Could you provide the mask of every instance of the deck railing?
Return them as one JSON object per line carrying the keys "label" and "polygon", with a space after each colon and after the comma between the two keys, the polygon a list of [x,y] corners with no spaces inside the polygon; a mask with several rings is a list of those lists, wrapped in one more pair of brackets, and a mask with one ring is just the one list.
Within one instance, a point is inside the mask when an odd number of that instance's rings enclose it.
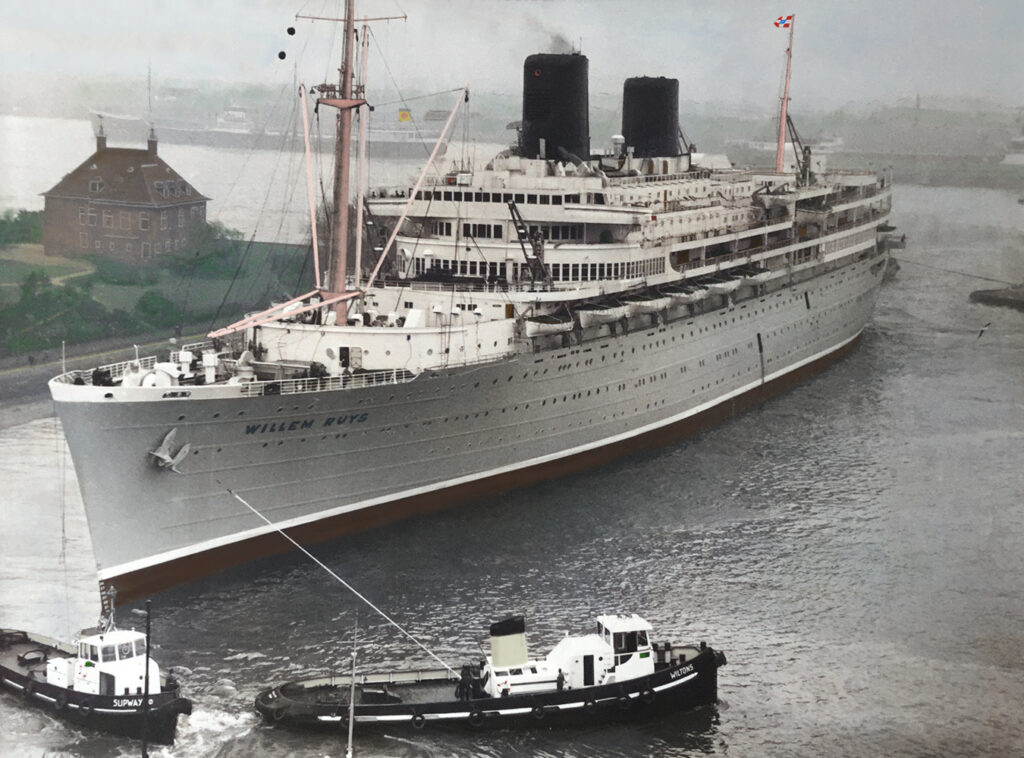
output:
{"label": "deck railing", "polygon": [[362,388],[376,386],[405,384],[414,380],[416,375],[408,371],[395,369],[340,376],[316,377],[274,380],[257,380],[240,384],[241,394],[246,397],[297,394],[333,390]]}

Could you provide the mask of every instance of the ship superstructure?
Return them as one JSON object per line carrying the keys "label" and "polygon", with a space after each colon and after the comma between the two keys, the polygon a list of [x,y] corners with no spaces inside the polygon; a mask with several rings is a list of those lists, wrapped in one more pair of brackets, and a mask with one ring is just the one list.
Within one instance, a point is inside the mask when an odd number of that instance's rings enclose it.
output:
{"label": "ship superstructure", "polygon": [[390,272],[363,285],[340,313],[316,293],[172,354],[168,362],[150,358],[59,376],[49,383],[78,473],[102,580],[116,586],[119,602],[289,547],[264,518],[302,542],[322,540],[592,466],[680,436],[735,413],[842,355],[858,338],[871,316],[887,262],[885,225],[892,205],[890,177],[822,169],[805,154],[796,171],[722,169],[679,138],[677,80],[642,77],[625,82],[623,131],[600,156],[589,151],[585,56],[544,54],[526,58],[520,144],[480,167],[459,164],[439,179],[377,193],[369,202],[375,222],[395,228],[395,243],[384,252]]}

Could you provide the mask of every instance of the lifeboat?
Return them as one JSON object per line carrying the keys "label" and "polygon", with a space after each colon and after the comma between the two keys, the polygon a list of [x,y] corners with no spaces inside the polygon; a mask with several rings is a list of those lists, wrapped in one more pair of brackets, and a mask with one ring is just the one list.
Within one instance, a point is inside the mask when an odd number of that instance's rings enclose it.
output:
{"label": "lifeboat", "polygon": [[626,305],[614,305],[595,303],[588,303],[577,308],[575,312],[583,328],[588,328],[597,325],[615,322],[630,315],[630,308]]}

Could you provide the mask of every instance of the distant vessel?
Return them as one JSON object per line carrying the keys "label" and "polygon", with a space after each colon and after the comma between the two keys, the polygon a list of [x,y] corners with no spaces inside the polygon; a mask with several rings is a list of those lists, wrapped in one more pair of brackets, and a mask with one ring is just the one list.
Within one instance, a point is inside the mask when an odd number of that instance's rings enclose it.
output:
{"label": "distant vessel", "polygon": [[490,626],[491,654],[478,663],[464,665],[459,675],[449,668],[429,671],[399,670],[355,676],[340,674],[283,684],[260,692],[254,706],[269,724],[296,728],[337,730],[352,721],[360,727],[471,728],[541,727],[638,721],[717,702],[717,669],[727,662],[724,654],[705,645],[678,645],[653,643],[651,624],[635,614],[597,616],[596,633],[563,637],[545,658],[530,659],[527,652],[524,617],[512,617]]}
{"label": "distant vessel", "polygon": [[[285,548],[273,529],[279,525],[301,542],[324,540],[499,491],[574,472],[681,437],[752,406],[833,362],[852,348],[870,319],[889,258],[891,176],[819,168],[810,151],[799,150],[794,167],[742,171],[714,168],[679,139],[677,79],[631,78],[624,84],[622,132],[602,155],[590,153],[587,57],[538,53],[523,63],[523,125],[518,145],[481,166],[458,165],[443,175],[385,191],[368,200],[376,225],[390,228],[372,273],[346,276],[347,188],[336,185],[337,233],[328,270],[333,282],[248,317],[160,360],[154,356],[55,377],[49,385],[75,464],[103,583],[114,585],[122,602]],[[340,130],[337,175],[347,179],[351,136]],[[320,98],[321,105],[360,104],[343,80],[339,98]],[[270,526],[238,504],[236,492],[275,523]]]}
{"label": "distant vessel", "polygon": [[[265,128],[259,124],[258,114],[244,106],[230,106],[206,122],[163,116],[151,119],[131,115],[100,111],[90,111],[95,131],[101,127],[112,143],[133,143],[145,140],[152,129],[160,140],[167,143],[244,150],[304,150],[304,140],[301,132]],[[423,124],[413,121],[410,114],[409,121],[398,121],[398,112],[388,114],[393,118],[393,126],[383,127],[382,121],[368,128],[366,144],[367,154],[373,158],[426,160],[440,131],[432,121],[433,111],[427,111]],[[325,139],[311,141],[313,149],[333,151],[335,147],[333,123],[325,125]],[[438,155],[444,155],[448,146],[442,142]]]}
{"label": "distant vessel", "polygon": [[1010,166],[1024,166],[1024,133],[1022,135],[1012,138],[1008,144],[1006,153],[999,165]]}

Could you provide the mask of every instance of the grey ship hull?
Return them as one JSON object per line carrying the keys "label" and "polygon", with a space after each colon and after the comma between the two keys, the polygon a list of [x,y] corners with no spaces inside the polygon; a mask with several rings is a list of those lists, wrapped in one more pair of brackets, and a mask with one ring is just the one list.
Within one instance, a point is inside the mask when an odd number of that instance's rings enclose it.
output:
{"label": "grey ship hull", "polygon": [[[125,602],[253,558],[286,551],[291,546],[237,498],[233,492],[301,543],[325,540],[459,503],[474,497],[579,471],[686,435],[728,417],[820,369],[850,349],[869,320],[884,273],[886,255],[871,248],[857,262],[824,270],[809,280],[695,316],[674,310],[668,322],[559,349],[520,354],[510,360],[424,373],[409,383],[300,394],[211,400],[185,399],[143,403],[56,401],[83,494],[101,581],[117,588],[117,602]],[[191,449],[176,473],[154,466],[150,454],[171,430]]]}

